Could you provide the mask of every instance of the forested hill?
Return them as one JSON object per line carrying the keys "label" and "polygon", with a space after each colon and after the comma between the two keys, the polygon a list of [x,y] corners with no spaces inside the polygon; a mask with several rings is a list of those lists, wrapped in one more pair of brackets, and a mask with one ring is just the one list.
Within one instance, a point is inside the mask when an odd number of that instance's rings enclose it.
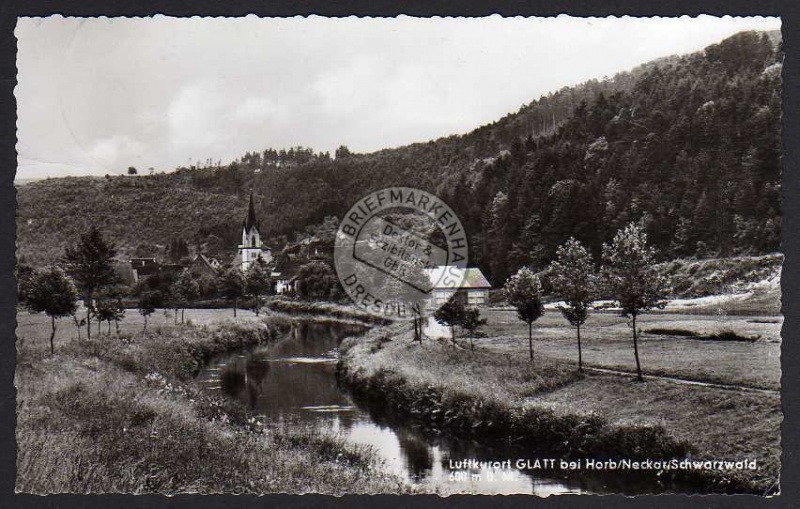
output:
{"label": "forested hill", "polygon": [[270,150],[246,154],[231,165],[180,169],[173,173],[153,176],[55,179],[28,184],[18,189],[18,250],[30,263],[51,263],[87,224],[99,224],[126,252],[153,253],[177,237],[207,243],[207,249],[228,249],[235,244],[248,193],[253,189],[267,237],[290,236],[330,216],[340,216],[365,193],[391,184],[418,187],[437,193],[455,208],[470,233],[472,258],[497,282],[522,263],[538,267],[552,258],[556,247],[572,234],[598,252],[620,226],[630,221],[641,221],[665,258],[769,252],[778,249],[780,233],[780,133],[781,57],[777,33],[743,32],[693,55],[664,58],[613,78],[564,89],[522,107],[516,112],[467,134],[364,155],[338,150],[335,159],[305,150],[293,150],[291,155]]}

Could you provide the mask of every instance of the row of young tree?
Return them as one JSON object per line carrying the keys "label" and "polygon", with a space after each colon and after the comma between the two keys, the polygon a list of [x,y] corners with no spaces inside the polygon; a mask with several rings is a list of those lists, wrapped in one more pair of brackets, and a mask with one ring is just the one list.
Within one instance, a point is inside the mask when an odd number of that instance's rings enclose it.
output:
{"label": "row of young tree", "polygon": [[[110,329],[111,320],[118,323],[123,316],[121,281],[113,266],[113,259],[116,254],[116,248],[105,239],[96,227],[83,234],[76,245],[67,247],[59,265],[40,271],[30,271],[21,283],[21,293],[25,307],[32,312],[43,312],[50,316],[52,329],[50,339],[51,354],[54,350],[54,338],[56,330],[55,319],[72,316],[79,331],[82,326],[87,326],[87,337],[91,338],[92,320],[96,319],[99,324],[107,320]],[[85,319],[77,316],[79,295],[83,300],[86,311]]]}
{"label": "row of young tree", "polygon": [[[665,307],[668,282],[654,267],[656,260],[656,250],[648,244],[647,233],[639,226],[632,223],[617,232],[611,244],[603,244],[602,265],[597,267],[592,253],[576,239],[570,238],[557,249],[557,257],[545,270],[538,274],[527,267],[522,267],[505,282],[504,291],[508,303],[516,309],[518,318],[528,325],[529,352],[530,360],[534,361],[533,334],[533,323],[544,314],[543,295],[547,293],[559,302],[557,307],[576,332],[578,351],[578,370],[583,371],[581,336],[581,328],[588,318],[595,302],[603,297],[616,301],[621,315],[630,319],[633,332],[633,342],[638,380],[642,379],[638,347],[637,317],[648,310]],[[485,324],[477,308],[466,308],[458,299],[451,299],[435,312],[434,317],[439,323],[450,327],[455,346],[454,326],[460,326],[469,332],[471,349],[474,349],[472,338],[479,327]]]}
{"label": "row of young tree", "polygon": [[[86,326],[87,338],[91,339],[93,321],[99,325],[107,322],[109,335],[113,322],[119,335],[119,325],[126,313],[125,303],[135,298],[138,311],[143,317],[145,331],[150,316],[158,309],[173,309],[176,325],[179,317],[183,325],[186,310],[204,298],[224,298],[232,304],[234,318],[241,303],[259,315],[267,297],[274,292],[274,283],[269,266],[261,260],[255,261],[245,273],[240,268],[228,265],[219,270],[215,276],[202,276],[187,269],[178,272],[164,271],[151,276],[132,287],[126,285],[115,267],[116,246],[105,237],[98,228],[93,227],[80,236],[77,243],[66,248],[59,264],[42,270],[35,270],[25,264],[18,268],[19,298],[28,310],[35,313],[43,312],[51,318],[50,347],[53,352],[57,318],[72,317],[80,338],[80,329]],[[310,300],[335,300],[343,295],[335,274],[326,264],[313,263],[299,268],[296,287],[298,297]],[[85,316],[79,316],[78,300],[83,302]]]}

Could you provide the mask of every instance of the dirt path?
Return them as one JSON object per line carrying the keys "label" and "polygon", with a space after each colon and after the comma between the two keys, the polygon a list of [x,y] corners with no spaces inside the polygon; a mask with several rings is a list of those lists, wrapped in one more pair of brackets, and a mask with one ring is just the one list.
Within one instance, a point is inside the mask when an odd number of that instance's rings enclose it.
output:
{"label": "dirt path", "polygon": [[[740,385],[714,383],[660,375],[655,375],[643,374],[644,378],[670,382],[678,384],[732,390],[761,393],[774,394],[779,395],[781,391],[771,389],[759,388]],[[584,367],[585,370],[599,373],[619,375],[624,376],[635,375],[635,372],[595,367]]]}

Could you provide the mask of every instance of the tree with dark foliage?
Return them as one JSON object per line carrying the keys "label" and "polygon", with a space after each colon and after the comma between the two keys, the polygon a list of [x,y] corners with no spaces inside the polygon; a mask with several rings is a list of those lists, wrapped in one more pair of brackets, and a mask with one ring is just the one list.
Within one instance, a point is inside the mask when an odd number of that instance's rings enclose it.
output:
{"label": "tree with dark foliage", "polygon": [[461,300],[455,298],[451,298],[435,311],[434,318],[439,324],[450,327],[451,335],[454,349],[456,345],[454,326],[462,324],[465,316],[465,308]]}
{"label": "tree with dark foliage", "polygon": [[461,326],[468,331],[470,339],[470,348],[473,353],[474,351],[474,343],[473,339],[478,329],[487,323],[486,319],[480,317],[480,310],[476,307],[474,307],[465,309],[464,315]]}
{"label": "tree with dark foliage", "polygon": [[329,265],[319,262],[312,262],[301,266],[297,274],[297,279],[296,286],[298,294],[305,299],[310,300],[337,300],[341,294],[339,281],[334,272]]}
{"label": "tree with dark foliage", "polygon": [[572,326],[576,327],[578,350],[578,370],[583,372],[581,341],[581,327],[587,319],[592,302],[597,298],[598,286],[598,281],[591,253],[587,251],[579,241],[571,238],[557,250],[557,260],[550,265],[548,273],[549,282],[556,297],[565,303],[558,308]]}
{"label": "tree with dark foliage", "polygon": [[56,331],[55,319],[69,316],[76,311],[77,293],[73,285],[59,269],[50,269],[42,272],[35,272],[28,280],[25,287],[25,305],[29,311],[36,313],[43,312],[50,316],[52,329],[50,337],[50,352],[54,354],[54,338]]}
{"label": "tree with dark foliage", "polygon": [[528,324],[529,338],[529,352],[531,362],[534,358],[532,340],[532,323],[540,317],[544,313],[544,308],[541,297],[541,287],[539,279],[528,267],[523,267],[508,279],[504,287],[504,291],[509,304],[516,308],[518,318]]}
{"label": "tree with dark foliage", "polygon": [[125,310],[121,299],[128,293],[128,289],[120,285],[115,285],[102,289],[98,294],[95,303],[95,309],[94,314],[98,321],[98,332],[100,329],[100,325],[103,321],[108,323],[108,333],[111,334],[111,321],[115,322],[116,331],[119,335],[119,323],[124,318]]}
{"label": "tree with dark foliage", "polygon": [[185,308],[191,305],[193,301],[199,297],[200,293],[200,287],[198,279],[195,275],[187,269],[184,269],[179,275],[173,283],[171,289],[172,305],[175,312],[175,321],[177,322],[178,311],[180,308],[181,319],[181,323],[184,324],[184,316]]}
{"label": "tree with dark foliage", "polygon": [[250,266],[245,276],[245,288],[246,294],[252,299],[253,305],[253,309],[258,317],[263,303],[263,297],[270,294],[272,287],[272,280],[268,268],[260,259]]}
{"label": "tree with dark foliage", "polygon": [[89,231],[80,236],[79,242],[73,246],[68,246],[62,259],[68,275],[70,275],[83,297],[84,304],[87,309],[87,337],[91,340],[91,318],[94,308],[94,296],[101,288],[115,284],[118,278],[112,264],[116,251],[114,244],[106,240],[97,227],[92,227]]}
{"label": "tree with dark foliage", "polygon": [[233,300],[233,308],[234,318],[236,318],[239,299],[244,295],[245,289],[245,279],[243,273],[237,267],[227,266],[222,269],[218,274],[218,287],[221,293],[228,299]]}
{"label": "tree with dark foliage", "polygon": [[614,299],[618,301],[622,316],[631,318],[633,331],[633,339],[638,381],[643,380],[638,349],[636,320],[638,315],[651,309],[663,309],[666,304],[667,281],[654,268],[656,253],[654,248],[648,245],[647,234],[639,227],[632,223],[617,233],[611,245],[604,245],[603,252],[605,282],[608,290]]}
{"label": "tree with dark foliage", "polygon": [[146,290],[140,294],[138,302],[138,311],[144,318],[143,334],[146,329],[148,323],[148,319],[151,314],[153,314],[158,307],[163,305],[163,296],[159,291]]}

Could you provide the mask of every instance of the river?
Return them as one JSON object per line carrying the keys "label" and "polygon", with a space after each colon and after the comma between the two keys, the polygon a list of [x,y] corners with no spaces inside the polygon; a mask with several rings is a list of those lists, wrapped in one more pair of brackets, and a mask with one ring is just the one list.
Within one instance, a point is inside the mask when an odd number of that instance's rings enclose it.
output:
{"label": "river", "polygon": [[365,332],[363,327],[338,323],[300,322],[277,343],[250,351],[224,354],[211,360],[198,375],[198,381],[206,390],[219,393],[243,403],[255,414],[267,420],[319,425],[336,431],[352,443],[371,445],[384,461],[388,470],[423,490],[446,494],[457,493],[507,494],[525,493],[543,496],[562,493],[615,492],[614,487],[606,486],[594,479],[557,479],[536,476],[515,468],[498,470],[488,467],[454,471],[449,468],[450,462],[464,459],[497,460],[528,458],[524,451],[503,450],[436,434],[407,422],[399,422],[389,416],[381,416],[356,403],[337,382],[335,372],[338,355],[337,347],[344,338]]}

